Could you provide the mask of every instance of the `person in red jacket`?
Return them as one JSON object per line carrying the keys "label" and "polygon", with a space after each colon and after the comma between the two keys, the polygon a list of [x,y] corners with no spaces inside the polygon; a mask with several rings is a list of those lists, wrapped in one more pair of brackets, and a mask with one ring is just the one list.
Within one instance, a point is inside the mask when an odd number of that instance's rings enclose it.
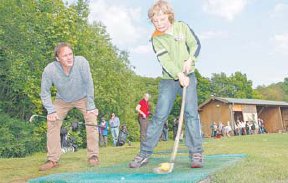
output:
{"label": "person in red jacket", "polygon": [[149,108],[149,101],[150,95],[147,93],[145,93],[143,97],[143,99],[141,99],[136,107],[136,111],[138,112],[138,120],[140,127],[140,142],[141,142],[145,139],[147,130],[147,128],[149,121],[149,117],[150,113]]}

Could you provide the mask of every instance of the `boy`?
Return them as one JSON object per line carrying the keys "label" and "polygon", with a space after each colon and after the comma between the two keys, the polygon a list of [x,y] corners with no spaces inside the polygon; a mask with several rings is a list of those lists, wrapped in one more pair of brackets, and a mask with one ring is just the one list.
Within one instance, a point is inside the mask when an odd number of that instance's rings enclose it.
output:
{"label": "boy", "polygon": [[159,85],[159,94],[155,114],[152,119],[152,121],[148,126],[146,138],[141,144],[140,151],[133,161],[129,163],[129,168],[138,168],[148,163],[148,160],[152,153],[155,146],[156,146],[162,131],[165,120],[166,121],[171,110],[177,94],[182,94],[182,87],[187,87],[187,93],[185,101],[185,120],[186,124],[185,129],[185,141],[189,151],[189,156],[191,160],[191,168],[199,168],[203,167],[202,147],[201,128],[198,116],[197,92],[196,88],[197,82],[194,72],[195,68],[195,60],[199,53],[200,47],[199,41],[195,35],[185,23],[174,21],[174,14],[170,5],[165,1],[159,0],[149,10],[148,15],[156,30],[155,31],[152,36],[152,43],[154,51],[163,69],[163,75]]}

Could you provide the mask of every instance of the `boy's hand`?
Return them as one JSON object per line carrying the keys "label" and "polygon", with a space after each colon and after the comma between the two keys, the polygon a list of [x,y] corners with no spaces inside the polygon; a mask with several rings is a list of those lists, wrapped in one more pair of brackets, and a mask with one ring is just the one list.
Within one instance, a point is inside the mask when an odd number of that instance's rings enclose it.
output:
{"label": "boy's hand", "polygon": [[183,72],[185,73],[189,73],[191,71],[191,67],[192,63],[193,62],[191,58],[190,58],[184,62],[183,68]]}
{"label": "boy's hand", "polygon": [[180,85],[184,87],[187,87],[189,85],[190,81],[189,77],[188,77],[183,73],[181,72],[177,74],[177,75],[179,79]]}

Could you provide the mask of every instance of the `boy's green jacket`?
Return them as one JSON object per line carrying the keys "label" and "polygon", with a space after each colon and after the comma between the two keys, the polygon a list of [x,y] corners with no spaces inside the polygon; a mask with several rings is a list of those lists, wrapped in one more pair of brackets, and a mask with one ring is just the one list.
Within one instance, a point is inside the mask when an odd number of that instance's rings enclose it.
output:
{"label": "boy's green jacket", "polygon": [[195,68],[195,64],[196,58],[199,54],[200,48],[200,44],[199,40],[192,30],[190,29],[188,25],[183,22],[174,22],[172,25],[172,33],[170,34],[160,32],[156,30],[153,34],[152,39],[152,43],[154,51],[159,61],[162,66],[163,79],[171,79],[178,80],[177,74],[183,71],[183,66],[184,62],[190,58],[192,59],[192,69],[190,73],[194,72]]}

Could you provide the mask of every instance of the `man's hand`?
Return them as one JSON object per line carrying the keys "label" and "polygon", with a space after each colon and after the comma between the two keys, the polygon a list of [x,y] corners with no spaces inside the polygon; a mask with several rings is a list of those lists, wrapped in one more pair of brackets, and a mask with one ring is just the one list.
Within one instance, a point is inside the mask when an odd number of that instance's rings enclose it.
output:
{"label": "man's hand", "polygon": [[86,113],[87,115],[91,114],[95,114],[93,115],[98,116],[98,109],[94,109],[94,110],[87,111]]}
{"label": "man's hand", "polygon": [[59,119],[59,118],[56,112],[52,113],[47,115],[47,120],[50,121],[55,121]]}
{"label": "man's hand", "polygon": [[177,75],[179,79],[180,85],[184,87],[187,87],[189,85],[190,81],[189,77],[188,77],[183,73],[181,72],[177,74]]}
{"label": "man's hand", "polygon": [[144,119],[146,118],[146,116],[144,112],[141,113],[141,114]]}

